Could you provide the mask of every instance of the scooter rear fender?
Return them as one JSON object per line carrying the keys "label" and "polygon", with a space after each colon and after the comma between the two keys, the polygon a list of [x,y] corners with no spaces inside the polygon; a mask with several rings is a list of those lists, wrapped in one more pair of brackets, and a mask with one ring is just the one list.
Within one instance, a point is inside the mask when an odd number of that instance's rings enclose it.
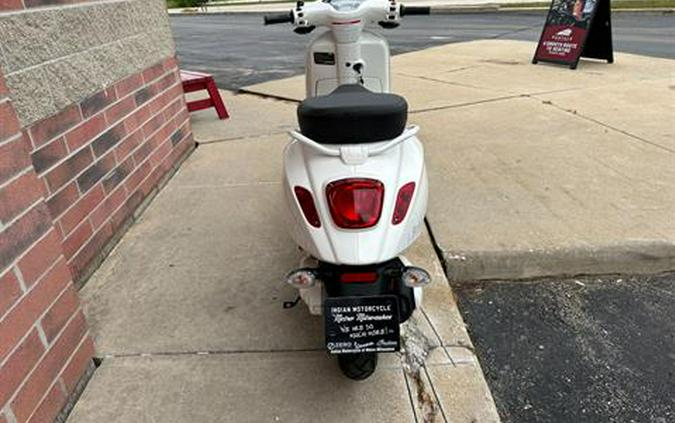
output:
{"label": "scooter rear fender", "polygon": [[[428,185],[422,143],[413,135],[399,144],[358,164],[348,164],[339,157],[326,155],[295,140],[291,141],[284,151],[284,192],[292,237],[305,251],[323,262],[346,265],[365,265],[385,262],[396,257],[414,242],[423,228],[428,196]],[[377,224],[370,228],[353,230],[336,227],[332,219],[326,197],[326,188],[329,183],[346,178],[369,178],[381,181],[384,185],[384,198],[381,215]],[[304,216],[294,192],[296,185],[311,191],[321,223],[320,227],[311,226]],[[400,224],[394,225],[392,219],[397,195],[401,187],[410,182],[416,183],[411,204],[405,218]]]}

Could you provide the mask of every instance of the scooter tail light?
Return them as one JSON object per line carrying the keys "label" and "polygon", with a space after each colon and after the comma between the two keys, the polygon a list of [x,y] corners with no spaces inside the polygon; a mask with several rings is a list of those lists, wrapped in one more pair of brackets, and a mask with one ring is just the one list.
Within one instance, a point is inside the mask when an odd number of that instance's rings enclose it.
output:
{"label": "scooter tail light", "polygon": [[310,288],[315,285],[316,281],[316,272],[312,269],[303,268],[295,270],[289,273],[286,278],[286,282],[290,285],[298,289],[305,289]]}
{"label": "scooter tail light", "polygon": [[373,179],[359,178],[350,178],[332,182],[325,188],[330,212],[334,222],[339,228],[350,229],[358,229],[369,228],[377,224],[381,214],[384,195],[384,186],[382,182]]}
{"label": "scooter tail light", "polygon": [[315,203],[312,195],[310,191],[300,186],[295,186],[294,190],[296,197],[304,215],[309,224],[317,228],[321,227],[321,223]]}
{"label": "scooter tail light", "polygon": [[372,283],[377,281],[378,277],[377,272],[360,272],[358,273],[344,273],[340,275],[340,279],[341,283]]}
{"label": "scooter tail light", "polygon": [[402,275],[402,280],[405,285],[412,288],[422,287],[428,285],[431,281],[431,277],[427,271],[421,268],[415,267],[409,266],[411,267],[406,267]]}
{"label": "scooter tail light", "polygon": [[395,225],[400,224],[405,218],[411,204],[415,188],[415,182],[410,182],[401,187],[398,193],[392,218],[392,223]]}

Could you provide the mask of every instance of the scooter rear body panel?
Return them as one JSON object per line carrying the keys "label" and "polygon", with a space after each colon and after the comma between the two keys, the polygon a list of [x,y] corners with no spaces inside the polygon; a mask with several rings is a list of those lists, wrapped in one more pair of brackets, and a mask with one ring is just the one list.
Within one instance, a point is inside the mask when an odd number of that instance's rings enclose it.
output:
{"label": "scooter rear body panel", "polygon": [[[289,219],[289,226],[293,238],[306,252],[321,261],[341,265],[361,265],[385,262],[396,257],[412,244],[423,228],[428,196],[428,185],[422,143],[414,136],[379,155],[369,157],[361,164],[347,164],[339,157],[327,156],[300,142],[292,141],[286,148],[284,154],[284,190]],[[384,198],[380,218],[375,226],[365,229],[340,229],[332,219],[326,194],[326,186],[332,182],[347,178],[369,178],[378,180],[384,184]],[[296,186],[303,187],[313,194],[314,202],[322,224],[318,228],[308,224],[294,192]],[[416,183],[411,203],[404,220],[396,225],[391,222],[399,189],[410,181]]]}

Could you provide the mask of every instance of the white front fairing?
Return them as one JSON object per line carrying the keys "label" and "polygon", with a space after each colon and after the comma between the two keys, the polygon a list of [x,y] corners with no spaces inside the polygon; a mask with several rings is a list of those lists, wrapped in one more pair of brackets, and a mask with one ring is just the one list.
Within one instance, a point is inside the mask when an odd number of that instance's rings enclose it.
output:
{"label": "white front fairing", "polygon": [[[296,140],[291,141],[284,153],[284,186],[286,203],[289,211],[291,233],[296,242],[308,253],[322,261],[338,264],[357,265],[380,263],[394,258],[413,243],[423,228],[428,196],[428,187],[422,144],[413,136],[380,154],[368,158],[361,164],[346,164],[341,157],[328,156]],[[352,230],[339,228],[334,224],[327,204],[326,187],[331,182],[346,178],[370,178],[380,180],[384,185],[384,198],[381,216],[377,224],[372,228]],[[293,190],[297,186],[304,187],[312,193],[321,221],[321,225],[318,229],[310,225],[305,218]],[[416,186],[410,207],[403,222],[397,225],[391,223],[397,195],[400,188],[410,182],[415,182]],[[368,144],[375,147],[384,143]]]}

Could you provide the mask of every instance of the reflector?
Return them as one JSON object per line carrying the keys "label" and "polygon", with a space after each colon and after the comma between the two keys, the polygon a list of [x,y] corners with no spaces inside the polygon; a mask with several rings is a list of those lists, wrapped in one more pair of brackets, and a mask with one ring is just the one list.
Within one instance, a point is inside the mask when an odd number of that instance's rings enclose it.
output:
{"label": "reflector", "polygon": [[415,188],[415,182],[409,182],[400,189],[398,193],[393,216],[392,219],[392,223],[396,225],[402,222],[406,215],[412,200]]}
{"label": "reflector", "polygon": [[305,217],[308,222],[311,225],[317,228],[321,227],[321,222],[311,193],[306,189],[297,185],[294,189],[295,194],[298,201]]}

